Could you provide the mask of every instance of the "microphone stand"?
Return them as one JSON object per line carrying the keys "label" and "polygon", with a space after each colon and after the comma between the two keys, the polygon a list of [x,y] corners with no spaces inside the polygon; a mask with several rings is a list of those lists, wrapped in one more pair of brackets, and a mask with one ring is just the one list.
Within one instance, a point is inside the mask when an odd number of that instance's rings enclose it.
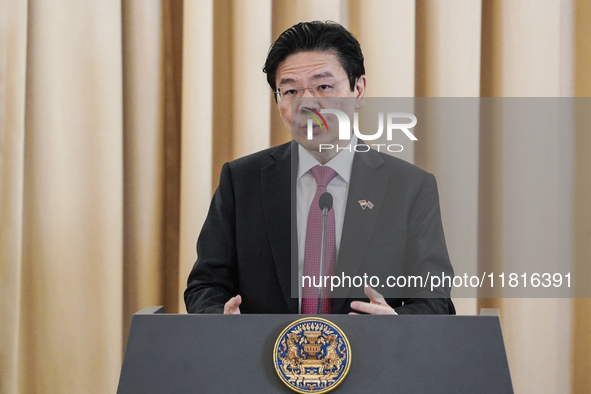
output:
{"label": "microphone stand", "polygon": [[320,268],[320,284],[317,302],[317,314],[321,314],[322,301],[323,297],[324,287],[325,265],[326,253],[327,223],[327,219],[328,211],[332,208],[333,202],[333,198],[331,194],[326,192],[321,195],[319,202],[319,207],[322,211],[322,240],[321,245]]}
{"label": "microphone stand", "polygon": [[321,275],[320,280],[320,284],[317,303],[317,314],[321,314],[321,309],[323,296],[324,286],[325,261],[326,253],[327,224],[327,218],[328,208],[324,207],[322,211],[322,223],[323,221],[322,230],[321,255],[320,264],[320,271]]}

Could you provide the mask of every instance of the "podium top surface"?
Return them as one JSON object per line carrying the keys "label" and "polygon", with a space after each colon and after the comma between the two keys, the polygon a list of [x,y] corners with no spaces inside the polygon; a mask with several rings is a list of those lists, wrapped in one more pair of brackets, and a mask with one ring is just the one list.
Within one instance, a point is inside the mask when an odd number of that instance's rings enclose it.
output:
{"label": "podium top surface", "polygon": [[[352,362],[348,377],[332,393],[387,392],[400,393],[513,393],[499,319],[492,316],[409,315],[399,316],[372,316],[320,315],[338,326],[346,335],[351,345]],[[306,315],[182,315],[155,313],[156,308],[134,315],[122,369],[118,393],[214,393],[218,392],[229,393],[293,392],[278,377],[273,364],[273,348],[278,336],[289,324]]]}

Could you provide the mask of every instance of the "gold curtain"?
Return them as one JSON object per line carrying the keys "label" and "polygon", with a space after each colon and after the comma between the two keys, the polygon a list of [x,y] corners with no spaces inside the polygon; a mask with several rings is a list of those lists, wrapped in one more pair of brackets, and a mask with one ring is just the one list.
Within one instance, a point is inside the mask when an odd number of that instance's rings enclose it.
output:
{"label": "gold curtain", "polygon": [[[77,0],[0,0],[0,393],[115,392],[131,314],[147,305],[165,305],[167,312],[184,312],[182,293],[195,256],[195,242],[224,161],[288,140],[261,69],[268,47],[281,31],[302,20],[329,19],[342,23],[358,37],[365,52],[369,97],[550,97],[589,96],[591,89],[591,4],[585,0],[294,0],[175,0]],[[447,241],[452,261],[499,268],[512,259],[563,259],[579,275],[590,276],[591,236],[591,157],[584,152],[591,144],[591,134],[568,128],[553,136],[530,135],[524,130],[521,140],[536,139],[537,151],[526,144],[510,145],[501,128],[482,129],[477,116],[453,135],[427,134],[403,157],[437,175]],[[500,307],[512,378],[517,393],[591,393],[591,302],[587,299],[479,299],[455,299],[460,314],[476,314],[480,307]],[[530,162],[550,176],[523,184]],[[582,121],[591,124],[590,114],[581,114]],[[543,215],[543,226],[532,226]],[[556,148],[556,155],[541,154]]]}

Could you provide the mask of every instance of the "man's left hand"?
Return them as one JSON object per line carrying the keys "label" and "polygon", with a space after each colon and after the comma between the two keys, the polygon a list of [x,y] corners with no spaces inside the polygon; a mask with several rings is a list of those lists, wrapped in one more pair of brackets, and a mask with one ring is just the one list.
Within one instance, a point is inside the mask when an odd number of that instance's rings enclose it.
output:
{"label": "man's left hand", "polygon": [[[367,296],[371,302],[355,301],[351,302],[351,308],[357,311],[362,313],[378,315],[389,314],[397,315],[396,311],[386,302],[383,296],[374,289],[366,285],[364,292]],[[351,312],[348,314],[357,314],[359,313]]]}

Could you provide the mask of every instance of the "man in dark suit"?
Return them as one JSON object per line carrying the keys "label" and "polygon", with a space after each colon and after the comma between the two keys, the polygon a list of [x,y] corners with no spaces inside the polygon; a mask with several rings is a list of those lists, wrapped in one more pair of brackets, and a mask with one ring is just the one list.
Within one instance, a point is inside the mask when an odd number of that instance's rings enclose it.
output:
{"label": "man in dark suit", "polygon": [[[313,210],[321,187],[335,196],[332,213],[333,264],[331,274],[336,277],[369,275],[379,277],[383,286],[388,276],[420,277],[426,279],[430,275],[453,275],[443,236],[436,183],[432,175],[402,160],[375,151],[357,152],[350,147],[363,142],[354,137],[350,140],[340,140],[334,117],[326,116],[325,128],[313,126],[313,138],[308,138],[307,114],[320,112],[328,102],[349,115],[363,104],[366,81],[361,50],[356,39],[340,25],[328,21],[297,24],[283,33],[269,51],[264,71],[275,94],[279,111],[287,127],[291,129],[293,141],[225,164],[197,245],[198,259],[189,277],[185,298],[188,313],[310,313],[306,303],[309,298],[302,294],[302,277],[310,266],[311,256],[316,256],[309,246]],[[388,294],[396,296],[385,298],[372,287],[359,288],[349,285],[334,290],[331,300],[323,313],[365,313],[380,314],[425,313],[455,313],[449,294],[449,287],[431,288],[419,286]],[[326,185],[318,184],[317,169],[331,171]],[[360,201],[369,201],[373,208],[367,209]]]}

